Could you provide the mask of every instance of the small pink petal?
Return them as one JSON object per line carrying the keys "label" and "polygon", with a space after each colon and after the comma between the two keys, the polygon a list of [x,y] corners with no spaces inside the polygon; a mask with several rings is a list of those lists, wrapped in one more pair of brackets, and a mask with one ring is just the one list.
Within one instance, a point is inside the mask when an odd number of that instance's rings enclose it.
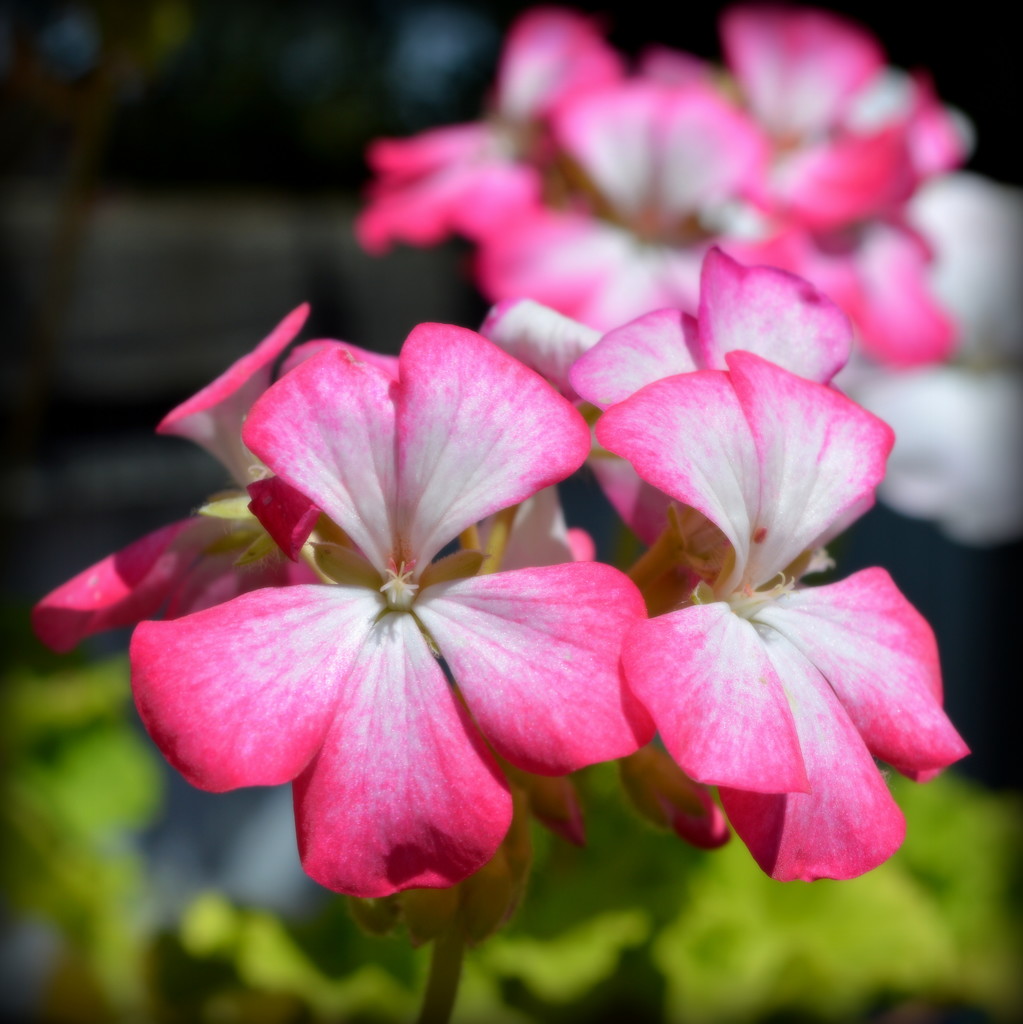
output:
{"label": "small pink petal", "polygon": [[496,106],[500,115],[514,121],[527,121],[546,116],[556,106],[594,87],[619,81],[623,74],[623,59],[603,40],[598,22],[575,11],[551,7],[526,10],[509,30],[498,73]]}
{"label": "small pink petal", "polygon": [[835,694],[812,665],[779,634],[767,630],[763,643],[776,672],[788,690],[809,783],[809,792],[768,794],[724,787],[719,792],[731,824],[764,872],[779,880],[849,879],[869,871],[890,857],[902,843],[906,824],[871,756]]}
{"label": "small pink petal", "polygon": [[770,185],[771,202],[776,202],[802,225],[814,230],[826,230],[843,227],[872,216],[884,214],[909,199],[917,182],[907,133],[903,125],[893,125],[868,134],[846,134],[811,145],[781,159]]}
{"label": "small pink petal", "polygon": [[808,785],[784,682],[774,671],[754,626],[721,602],[687,608],[639,623],[628,632],[623,650],[623,661],[629,685],[649,710],[668,751],[687,775],[700,782],[768,793],[807,791]]}
{"label": "small pink petal", "polygon": [[398,532],[416,559],[424,564],[466,527],[567,477],[585,461],[590,449],[589,430],[578,411],[537,374],[471,330],[440,324],[421,324],[411,332],[401,352],[397,432],[399,515]]}
{"label": "small pink petal", "polygon": [[479,868],[495,853],[511,822],[511,797],[494,760],[430,652],[412,616],[389,613],[373,625],[338,694],[331,727],[318,754],[294,784],[299,851],[306,872],[321,885],[359,897],[380,897],[411,887],[452,886]]}
{"label": "small pink petal", "polygon": [[395,534],[392,518],[398,492],[394,465],[395,435],[394,382],[379,368],[355,360],[349,352],[331,347],[303,362],[270,388],[252,409],[244,428],[244,442],[285,482],[296,489],[337,523],[381,572],[386,572]]}
{"label": "small pink petal", "polygon": [[903,770],[918,772],[944,768],[969,752],[942,710],[940,669],[934,635],[928,624],[897,589],[885,569],[867,569],[837,584],[794,591],[765,607],[756,619],[781,633],[827,679],[873,755]]}
{"label": "small pink petal", "polygon": [[726,352],[737,350],[753,352],[794,373],[827,384],[848,359],[852,342],[852,329],[846,314],[808,282],[785,271],[765,266],[746,267],[714,247],[705,257],[702,271],[699,317],[700,365],[707,368],[724,369]]}
{"label": "small pink petal", "polygon": [[43,598],[32,611],[32,626],[40,641],[61,654],[70,651],[84,638],[107,630],[134,624],[157,613],[189,570],[204,547],[215,539],[223,528],[218,523],[195,517],[170,524],[150,533],[78,574]]}
{"label": "small pink petal", "polygon": [[247,489],[251,499],[248,508],[279,547],[292,561],[297,561],[300,551],[315,527],[321,511],[298,491],[275,475],[268,478],[252,482]]}
{"label": "small pink petal", "polygon": [[572,368],[570,378],[575,391],[585,400],[602,409],[625,399],[648,383],[675,374],[690,372],[699,368],[695,356],[697,327],[694,318],[679,310],[663,309],[648,313],[605,334],[594,347],[580,357]]}
{"label": "small pink petal", "polygon": [[314,757],[332,724],[335,705],[384,604],[380,595],[362,588],[307,585],[254,591],[224,604],[169,622],[143,622],[134,632],[131,645],[132,684],[139,713],[145,726],[170,763],[195,786],[216,792],[241,786],[279,784],[294,779]]}
{"label": "small pink petal", "polygon": [[[593,561],[593,542],[584,531],[571,531],[567,529],[557,489],[553,485],[539,491],[520,505],[515,515],[510,536],[499,569],[506,570],[535,566],[552,565],[573,561]],[[492,524],[489,519],[479,524],[481,543],[486,547]],[[590,552],[588,559],[575,557],[573,542]],[[492,567],[483,566],[486,571],[494,571]]]}
{"label": "small pink petal", "polygon": [[283,319],[271,333],[250,353],[237,361],[214,381],[166,415],[157,427],[157,432],[185,437],[205,448],[230,470],[235,482],[243,486],[249,482],[248,468],[251,461],[241,442],[240,433],[246,415],[254,402],[270,384],[274,363],[286,347],[297,336],[309,314],[309,305],[304,303]]}
{"label": "small pink petal", "polygon": [[652,738],[649,718],[625,686],[618,667],[621,642],[627,627],[645,616],[643,601],[634,585],[621,572],[600,563],[578,563],[517,570],[439,584],[422,592],[415,611],[437,643],[485,736],[502,757],[521,769],[539,774],[564,774],[590,764],[627,755]]}

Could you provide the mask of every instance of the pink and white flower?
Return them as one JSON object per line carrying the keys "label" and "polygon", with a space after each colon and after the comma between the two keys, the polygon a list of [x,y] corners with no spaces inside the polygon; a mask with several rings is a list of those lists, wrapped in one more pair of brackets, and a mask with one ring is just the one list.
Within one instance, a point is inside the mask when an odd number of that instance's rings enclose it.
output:
{"label": "pink and white flower", "polygon": [[[446,544],[483,518],[526,499],[577,469],[589,450],[589,431],[576,410],[533,373],[471,331],[435,324],[414,329],[400,354],[397,379],[340,351],[322,351],[292,371],[258,401],[245,424],[244,442],[273,472],[324,511],[348,539],[344,545],[320,545],[317,564],[329,583],[256,591],[181,620],[141,624],[132,641],[133,684],[142,720],[170,761],[195,785],[211,790],[294,781],[299,848],[306,871],[323,885],[358,896],[380,896],[413,886],[450,886],[492,857],[512,818],[510,794],[487,744],[514,767],[538,774],[560,774],[635,751],[653,732],[647,714],[624,687],[618,664],[624,630],[645,614],[639,593],[624,575],[605,565],[581,562],[474,575],[482,556],[467,550],[433,563]],[[459,689],[451,688],[433,651],[443,657]]]}
{"label": "pink and white flower", "polygon": [[536,208],[481,240],[477,270],[482,289],[496,300],[526,296],[596,328],[607,330],[654,308],[695,305],[700,263],[709,245],[739,227],[733,205],[758,176],[765,153],[761,137],[751,121],[708,84],[696,81],[679,87],[655,81],[635,81],[594,90],[559,109],[552,120],[552,132],[561,149],[585,179],[576,209]]}
{"label": "pink and white flower", "polygon": [[486,120],[427,131],[409,139],[380,139],[369,148],[368,161],[377,177],[370,189],[370,201],[355,227],[360,241],[370,252],[381,252],[397,239],[416,245],[433,245],[455,231],[471,238],[486,236],[541,201],[542,177],[535,165],[547,156],[546,119],[557,106],[593,87],[617,80],[622,75],[621,58],[607,46],[592,20],[565,8],[538,8],[524,13],[511,28],[501,61],[491,112]]}
{"label": "pink and white flower", "polygon": [[968,752],[943,713],[936,646],[930,629],[881,569],[867,570],[827,587],[803,588],[800,578],[829,564],[819,549],[870,505],[892,443],[890,428],[833,389],[796,376],[749,352],[731,352],[725,358],[728,370],[704,370],[655,381],[607,411],[595,427],[601,444],[630,461],[642,478],[703,518],[711,557],[687,565],[699,581],[681,608],[633,626],[626,638],[622,656],[630,686],[650,710],[668,751],[691,779],[718,786],[730,822],[765,871],[778,879],[848,878],[869,870],[888,858],[903,841],[904,821],[873,761],[874,756],[913,777],[926,778]]}

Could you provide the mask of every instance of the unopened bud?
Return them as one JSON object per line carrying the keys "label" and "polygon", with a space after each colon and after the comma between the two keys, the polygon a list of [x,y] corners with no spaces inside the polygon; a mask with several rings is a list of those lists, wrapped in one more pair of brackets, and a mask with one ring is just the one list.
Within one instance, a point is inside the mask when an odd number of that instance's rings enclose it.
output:
{"label": "unopened bud", "polygon": [[714,849],[724,844],[730,835],[724,814],[715,802],[708,787],[689,778],[665,752],[649,744],[630,756],[619,761],[620,774],[626,792],[641,815],[657,826],[671,829],[683,839],[700,849]]}

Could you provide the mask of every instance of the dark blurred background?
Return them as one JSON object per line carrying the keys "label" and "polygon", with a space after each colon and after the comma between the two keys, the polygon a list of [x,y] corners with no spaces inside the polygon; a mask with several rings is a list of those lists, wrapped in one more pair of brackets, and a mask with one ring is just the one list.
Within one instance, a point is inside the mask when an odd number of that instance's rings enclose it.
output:
{"label": "dark blurred background", "polygon": [[[322,0],[154,0],[71,2],[5,0],[0,6],[0,330],[3,341],[3,556],[7,597],[24,604],[149,529],[185,514],[222,483],[219,467],[187,443],[151,434],[161,416],[249,349],[301,300],[313,303],[306,337],[330,336],[393,352],[415,322],[438,319],[475,327],[487,307],[464,273],[469,251],[457,242],[431,250],[398,249],[383,258],[368,257],[355,244],[351,225],[367,176],[362,155],[369,140],[476,117],[492,76],[503,33],[525,4]],[[1003,703],[1018,675],[1020,544],[980,551],[951,544],[930,527],[878,508],[840,549],[842,574],[866,564],[884,564],[937,629],[946,671],[950,712],[976,752],[962,769],[998,787],[1022,782]],[[992,2],[959,6],[954,20],[933,10],[878,3],[826,5],[859,19],[881,38],[895,66],[929,69],[941,96],[971,117],[978,139],[971,169],[1019,185],[1018,122],[1020,71],[1017,36]],[[610,40],[630,55],[655,41],[716,58],[718,3],[658,6],[638,2],[574,5],[603,15]],[[569,491],[569,510],[605,537],[594,489],[581,485]],[[124,644],[121,636],[96,642],[96,651]]]}

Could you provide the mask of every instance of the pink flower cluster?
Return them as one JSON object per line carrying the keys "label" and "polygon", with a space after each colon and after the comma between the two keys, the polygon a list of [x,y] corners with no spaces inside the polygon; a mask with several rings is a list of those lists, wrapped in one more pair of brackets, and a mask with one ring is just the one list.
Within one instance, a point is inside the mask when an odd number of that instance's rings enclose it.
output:
{"label": "pink flower cluster", "polygon": [[[208,500],[195,517],[167,527],[81,574],[38,604],[34,622],[41,639],[61,650],[102,629],[140,620],[131,643],[132,683],[141,720],[170,763],[207,791],[293,782],[299,851],[308,874],[329,888],[362,897],[458,883],[492,858],[513,822],[512,785],[525,774],[559,777],[599,761],[631,757],[657,740],[695,784],[696,810],[676,827],[707,847],[719,842],[720,811],[705,787],[716,786],[727,818],[764,870],[779,879],[855,876],[886,860],[901,843],[905,825],[874,758],[913,778],[928,778],[967,752],[941,708],[941,684],[933,633],[880,568],[814,588],[803,578],[830,565],[823,546],[871,504],[892,441],[890,429],[827,383],[848,357],[852,332],[843,313],[806,282],[778,269],[743,266],[715,249],[704,259],[697,315],[661,310],[604,334],[531,302],[506,303],[492,312],[481,334],[444,324],[420,324],[392,359],[329,340],[299,345],[271,384],[271,365],[299,330],[304,312],[295,312],[250,355],[165,419],[160,429],[187,435],[220,456],[237,486]],[[566,529],[554,486],[589,462],[624,518],[650,545],[629,574],[593,560],[583,537]],[[530,79],[507,75],[506,93],[531,110],[529,85],[551,68],[539,60]]]}
{"label": "pink flower cluster", "polygon": [[884,365],[904,367],[943,360],[954,345],[954,323],[933,293],[929,278],[930,246],[906,215],[907,204],[922,182],[963,162],[968,146],[967,125],[939,103],[927,78],[887,68],[881,47],[866,31],[830,11],[753,5],[733,7],[721,18],[724,70],[684,53],[652,47],[631,72],[589,18],[566,9],[538,8],[525,13],[509,32],[487,116],[481,121],[373,143],[368,160],[376,176],[357,230],[366,249],[379,252],[396,240],[428,246],[457,231],[477,245],[476,279],[492,301],[528,296],[596,329],[608,330],[652,309],[695,306],[702,257],[714,244],[745,262],[783,267],[811,281],[834,299],[853,320],[864,350]]}

